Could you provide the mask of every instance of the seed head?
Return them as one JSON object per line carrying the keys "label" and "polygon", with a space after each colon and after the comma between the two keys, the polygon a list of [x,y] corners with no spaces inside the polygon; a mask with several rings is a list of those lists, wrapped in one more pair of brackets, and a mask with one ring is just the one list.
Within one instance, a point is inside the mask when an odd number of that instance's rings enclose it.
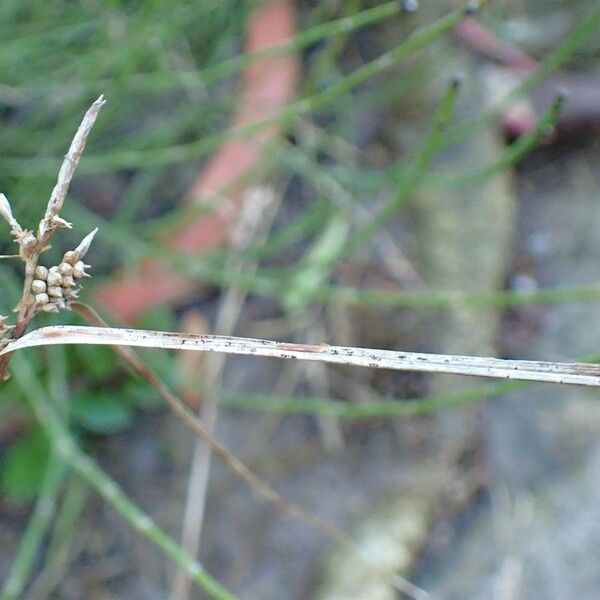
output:
{"label": "seed head", "polygon": [[14,223],[14,218],[10,204],[8,200],[4,194],[0,192],[0,215],[12,226],[13,221]]}
{"label": "seed head", "polygon": [[16,219],[14,218],[10,204],[8,200],[4,194],[0,193],[0,216],[6,220],[10,226],[11,232],[15,238],[18,243],[19,239],[19,236],[23,234],[23,229]]}
{"label": "seed head", "polygon": [[72,229],[72,224],[61,217],[57,215],[54,215],[51,220],[53,226],[65,228]]}

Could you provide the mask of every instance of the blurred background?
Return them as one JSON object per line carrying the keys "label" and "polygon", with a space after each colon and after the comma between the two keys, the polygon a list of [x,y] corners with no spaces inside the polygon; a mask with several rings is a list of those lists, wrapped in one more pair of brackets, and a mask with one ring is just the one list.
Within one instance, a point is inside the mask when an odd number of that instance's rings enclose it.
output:
{"label": "blurred background", "polygon": [[[336,0],[47,2],[6,0],[0,5],[0,185],[24,226],[37,227],[65,151],[87,107],[102,93],[107,99],[87,144],[62,215],[75,226],[55,237],[45,260],[50,266],[96,225],[100,230],[86,261],[94,266],[82,297],[112,325],[429,352],[572,361],[600,359],[600,9],[595,1],[492,0],[479,11],[461,2]],[[337,531],[326,531],[263,498],[205,446],[108,347],[54,347],[22,352],[31,368],[26,382],[15,373],[0,391],[0,577],[5,598],[207,598],[150,540],[98,495],[97,485],[60,461],[30,407],[30,389],[59,415],[81,447],[147,514],[233,594],[242,598],[595,598],[600,584],[600,411],[597,392],[564,386],[515,384],[258,358],[143,351],[144,361],[197,412],[219,440],[266,482]],[[20,297],[21,269],[12,260],[0,261],[0,314],[9,314]],[[83,322],[76,314],[38,316],[36,325]],[[14,252],[7,226],[0,238],[0,255]],[[413,583],[394,586],[393,572]]]}

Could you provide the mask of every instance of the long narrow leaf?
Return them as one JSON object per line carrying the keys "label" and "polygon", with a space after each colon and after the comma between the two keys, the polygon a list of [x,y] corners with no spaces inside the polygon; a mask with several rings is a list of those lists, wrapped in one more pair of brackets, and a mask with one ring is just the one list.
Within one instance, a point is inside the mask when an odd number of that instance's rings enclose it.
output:
{"label": "long narrow leaf", "polygon": [[320,361],[328,363],[406,371],[433,372],[495,378],[600,387],[600,366],[596,364],[580,363],[563,363],[540,361],[507,360],[494,358],[431,354],[322,345],[299,344],[257,339],[210,335],[193,335],[170,332],[132,329],[77,326],[53,326],[38,329],[16,340],[10,342],[0,352],[0,356],[23,348],[59,344],[87,344],[118,345],[182,350],[222,352],[230,354],[249,355],[289,359]]}

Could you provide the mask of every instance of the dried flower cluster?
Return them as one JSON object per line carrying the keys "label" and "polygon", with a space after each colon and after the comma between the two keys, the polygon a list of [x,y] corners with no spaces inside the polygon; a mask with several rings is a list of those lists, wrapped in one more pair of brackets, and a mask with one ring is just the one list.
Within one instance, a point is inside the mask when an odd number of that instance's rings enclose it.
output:
{"label": "dried flower cluster", "polygon": [[[101,108],[105,102],[104,97],[100,96],[90,107],[84,116],[60,168],[56,184],[52,191],[44,214],[39,224],[37,233],[23,228],[14,216],[9,202],[5,195],[0,193],[0,217],[8,222],[13,239],[19,248],[17,256],[25,265],[23,295],[16,310],[18,313],[14,327],[6,325],[7,317],[0,316],[0,347],[6,344],[8,332],[13,340],[22,336],[32,318],[40,312],[53,312],[70,307],[70,302],[78,297],[81,279],[87,275],[86,270],[89,267],[82,262],[97,231],[90,232],[74,250],[66,252],[59,264],[48,268],[38,264],[40,256],[49,246],[50,239],[58,228],[71,228],[72,224],[59,216],[72,178],[84,148],[88,136]],[[8,357],[0,360],[0,380],[4,379]]]}
{"label": "dried flower cluster", "polygon": [[90,276],[86,271],[89,267],[82,260],[97,230],[90,233],[75,250],[66,251],[60,264],[49,268],[39,265],[35,268],[33,280],[31,284],[31,292],[34,296],[36,311],[51,312],[57,312],[61,309],[69,308],[70,301],[78,298],[81,278]]}
{"label": "dried flower cluster", "polygon": [[[83,239],[81,243],[73,250],[67,251],[59,264],[49,268],[35,264],[28,293],[21,301],[20,307],[24,300],[32,299],[32,317],[39,312],[57,312],[61,309],[69,309],[70,301],[78,298],[82,278],[89,276],[86,270],[90,268],[82,260],[89,249],[97,230],[97,228]],[[0,216],[4,217],[10,225],[14,240],[19,246],[19,257],[27,264],[31,258],[39,253],[39,239],[30,231],[24,230],[13,216],[9,202],[4,195],[0,193]],[[12,328],[6,325],[7,317],[0,316],[0,339]],[[60,218],[53,221],[59,226],[70,228],[70,224]]]}

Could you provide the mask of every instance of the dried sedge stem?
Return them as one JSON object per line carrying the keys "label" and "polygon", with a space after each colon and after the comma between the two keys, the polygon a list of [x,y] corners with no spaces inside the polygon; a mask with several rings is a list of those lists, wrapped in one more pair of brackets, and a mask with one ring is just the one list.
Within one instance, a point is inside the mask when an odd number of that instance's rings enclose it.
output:
{"label": "dried sedge stem", "polygon": [[[132,349],[126,346],[115,345],[114,350],[139,376],[152,386],[183,421],[194,430],[200,439],[254,489],[261,496],[265,499],[276,504],[281,508],[305,519],[313,524],[318,529],[324,528],[329,530],[329,526],[310,515],[305,514],[303,509],[287,501],[250,471],[246,466],[215,438],[208,431],[200,420],[188,406],[165,386],[158,376],[151,371]],[[75,302],[72,307],[86,320],[104,328],[108,327],[106,323],[91,307],[83,303]],[[330,532],[331,536],[339,539],[340,535],[338,532]]]}
{"label": "dried sedge stem", "polygon": [[[154,388],[178,417],[182,419],[206,445],[262,498],[278,507],[282,511],[299,518],[317,531],[354,554],[360,562],[384,578],[392,585],[410,597],[418,600],[428,598],[428,593],[396,574],[383,573],[365,557],[357,544],[347,536],[316,516],[308,512],[297,504],[285,498],[257,476],[210,433],[189,406],[167,388],[160,378],[148,368],[131,347],[120,345],[112,345],[115,351],[137,374]],[[84,319],[99,326],[81,329],[110,330],[107,324],[94,309],[84,303],[74,302],[72,306]]]}
{"label": "dried sedge stem", "polygon": [[589,363],[570,363],[541,361],[509,360],[485,357],[431,354],[349,347],[290,343],[267,340],[213,335],[186,335],[182,333],[103,327],[69,326],[54,326],[37,329],[19,340],[10,341],[0,352],[0,356],[21,348],[59,344],[124,345],[128,346],[209,352],[270,357],[274,358],[319,361],[328,363],[393,370],[438,373],[595,387],[600,387],[600,365]]}

